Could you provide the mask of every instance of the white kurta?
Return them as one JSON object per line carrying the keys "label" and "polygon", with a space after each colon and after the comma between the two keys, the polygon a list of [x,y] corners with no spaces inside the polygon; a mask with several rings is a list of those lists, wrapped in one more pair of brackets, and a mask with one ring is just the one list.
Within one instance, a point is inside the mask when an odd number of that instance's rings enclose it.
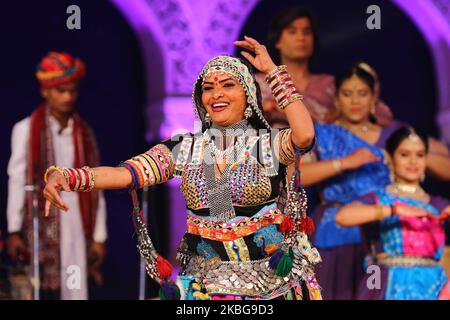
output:
{"label": "white kurta", "polygon": [[[65,300],[80,299],[88,299],[86,247],[77,192],[62,192],[61,196],[69,207],[69,211],[60,215],[60,231],[61,279],[61,299]],[[16,232],[21,230],[24,215],[26,174],[27,159],[30,124],[30,117],[16,123],[12,131],[11,148],[12,152],[8,167],[8,201],[7,206],[8,232]],[[74,147],[72,134],[73,130],[73,119],[69,121],[67,128],[60,132],[60,126],[55,118],[50,117],[50,125],[54,147],[55,165],[63,167],[74,167]],[[106,228],[106,205],[104,195],[100,193],[96,222],[93,237],[94,241],[102,243],[106,240],[107,235]],[[79,271],[80,276],[79,287],[73,277]]]}

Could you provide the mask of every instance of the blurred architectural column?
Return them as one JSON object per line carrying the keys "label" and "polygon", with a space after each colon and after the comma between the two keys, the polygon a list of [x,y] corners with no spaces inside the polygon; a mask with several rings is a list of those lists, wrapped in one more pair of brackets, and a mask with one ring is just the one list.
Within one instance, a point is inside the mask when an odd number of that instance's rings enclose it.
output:
{"label": "blurred architectural column", "polygon": [[441,139],[450,145],[450,0],[390,0],[400,8],[413,20],[417,27],[424,37],[428,44],[433,58],[436,77],[437,91],[437,98],[439,109],[436,120],[441,132]]}

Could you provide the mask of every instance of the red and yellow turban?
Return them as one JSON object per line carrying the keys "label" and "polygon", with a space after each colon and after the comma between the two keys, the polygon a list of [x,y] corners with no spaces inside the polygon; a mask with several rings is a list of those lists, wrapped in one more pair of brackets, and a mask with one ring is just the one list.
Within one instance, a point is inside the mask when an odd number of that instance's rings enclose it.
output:
{"label": "red and yellow turban", "polygon": [[65,84],[79,80],[85,76],[85,65],[81,60],[73,57],[69,53],[51,51],[40,62],[37,69],[36,76],[42,87],[49,88]]}

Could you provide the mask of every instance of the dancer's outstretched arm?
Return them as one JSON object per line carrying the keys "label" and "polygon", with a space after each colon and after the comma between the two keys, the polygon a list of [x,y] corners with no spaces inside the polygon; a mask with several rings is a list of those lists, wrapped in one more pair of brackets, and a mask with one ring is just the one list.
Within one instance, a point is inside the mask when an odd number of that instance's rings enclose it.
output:
{"label": "dancer's outstretched arm", "polygon": [[[100,167],[92,168],[94,175],[95,184],[94,185],[94,189],[120,189],[127,188],[131,185],[132,179],[130,172],[125,167]],[[54,205],[61,210],[68,211],[69,207],[67,205],[62,199],[60,195],[60,191],[72,192],[65,178],[61,172],[57,170],[53,170],[48,176],[47,182],[43,192],[45,199],[46,197],[45,213],[47,217],[50,209],[50,205]]]}

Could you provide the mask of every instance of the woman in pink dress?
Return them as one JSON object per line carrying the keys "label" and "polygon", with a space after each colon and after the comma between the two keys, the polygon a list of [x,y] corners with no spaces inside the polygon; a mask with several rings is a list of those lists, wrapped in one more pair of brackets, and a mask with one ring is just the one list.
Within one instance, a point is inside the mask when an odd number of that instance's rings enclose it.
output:
{"label": "woman in pink dress", "polygon": [[445,241],[444,222],[450,215],[450,202],[446,199],[430,195],[423,190],[420,184],[427,165],[429,145],[426,135],[409,127],[403,127],[394,132],[386,142],[386,149],[392,162],[394,179],[389,185],[366,194],[347,206],[342,207],[336,215],[336,222],[344,227],[361,226],[364,242],[371,266],[371,270],[379,270],[378,286],[372,281],[374,273],[369,271],[362,280],[358,292],[358,299],[395,300],[429,300],[450,298],[450,285],[447,274],[439,264]]}

